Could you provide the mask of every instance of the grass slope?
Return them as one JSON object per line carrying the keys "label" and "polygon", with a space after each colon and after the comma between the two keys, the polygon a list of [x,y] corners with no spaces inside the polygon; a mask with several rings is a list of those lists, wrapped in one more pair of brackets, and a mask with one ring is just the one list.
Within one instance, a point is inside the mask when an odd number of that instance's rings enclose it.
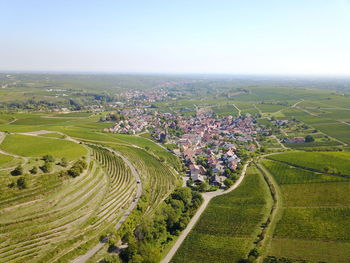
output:
{"label": "grass slope", "polygon": [[18,155],[30,157],[40,157],[47,154],[50,154],[58,158],[62,158],[64,157],[70,160],[79,158],[87,153],[87,150],[82,146],[70,141],[54,139],[32,136],[20,135],[14,134],[16,135],[7,135],[1,145],[1,149],[7,152]]}
{"label": "grass slope", "polygon": [[7,163],[11,162],[14,158],[11,156],[0,154],[0,167],[1,167]]}

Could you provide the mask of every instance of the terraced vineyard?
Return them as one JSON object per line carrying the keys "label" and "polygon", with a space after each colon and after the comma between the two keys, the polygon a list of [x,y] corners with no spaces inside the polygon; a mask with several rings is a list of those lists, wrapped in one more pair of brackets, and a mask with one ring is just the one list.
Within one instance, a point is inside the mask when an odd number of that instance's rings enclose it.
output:
{"label": "terraced vineyard", "polygon": [[[114,226],[123,214],[123,209],[131,203],[135,195],[136,181],[131,172],[122,159],[107,150],[100,147],[90,146],[91,156],[86,159],[89,164],[88,169],[81,175],[75,178],[60,178],[57,173],[36,175],[27,175],[31,187],[21,190],[5,190],[6,185],[2,186],[0,197],[0,262],[66,262],[98,242],[99,235],[106,229]],[[2,183],[9,176],[5,173],[1,173]],[[11,161],[8,157],[4,157],[5,162]]]}
{"label": "terraced vineyard", "polygon": [[[1,203],[2,211],[0,226],[1,228],[1,240],[7,240],[0,245],[0,262],[25,262],[39,258],[47,253],[54,248],[57,244],[70,238],[74,232],[85,222],[96,208],[103,197],[103,190],[106,184],[105,174],[91,161],[88,172],[84,176],[84,178],[77,178],[69,182],[62,182],[58,180],[57,184],[51,189],[44,187],[28,190],[29,194],[24,193],[19,195],[12,201],[8,199]],[[28,194],[33,197],[31,201],[25,203],[21,202],[21,198],[25,198]],[[20,205],[21,209],[17,209]]]}
{"label": "terraced vineyard", "polygon": [[95,221],[93,225],[95,228],[99,226],[103,223],[104,224],[115,221],[118,216],[120,216],[120,212],[121,208],[125,207],[133,198],[136,192],[136,180],[132,175],[129,167],[127,167],[121,158],[116,156],[112,153],[107,150],[100,147],[89,145],[93,150],[94,157],[101,165],[110,176],[109,187],[109,191],[100,205],[97,215],[98,220]]}
{"label": "terraced vineyard", "polygon": [[[281,193],[282,206],[279,210],[280,215],[274,232],[272,240],[267,249],[267,255],[279,258],[284,257],[296,260],[306,260],[312,262],[350,262],[350,256],[350,223],[350,200],[349,196],[350,186],[350,179],[344,176],[348,174],[346,164],[343,159],[348,157],[348,153],[315,153],[294,152],[268,156],[269,160],[262,160],[263,165],[268,173],[272,174]],[[337,173],[333,174],[323,171],[323,166],[332,163],[332,169],[336,169],[341,175]]]}
{"label": "terraced vineyard", "polygon": [[115,146],[111,146],[128,158],[134,164],[142,178],[144,187],[144,191],[146,191],[150,194],[149,200],[150,206],[148,211],[152,211],[160,202],[166,198],[169,193],[173,190],[178,182],[178,180],[174,172],[168,167],[157,160],[156,157],[139,148],[132,147],[119,145]]}

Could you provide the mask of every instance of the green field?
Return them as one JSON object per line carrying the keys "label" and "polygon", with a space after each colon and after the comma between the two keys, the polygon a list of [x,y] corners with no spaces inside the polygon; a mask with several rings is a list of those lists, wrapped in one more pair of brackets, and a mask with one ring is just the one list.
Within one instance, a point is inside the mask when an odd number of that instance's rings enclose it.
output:
{"label": "green field", "polygon": [[0,154],[0,166],[1,168],[4,164],[5,165],[10,162],[14,159],[12,156]]}
{"label": "green field", "polygon": [[[292,152],[268,156],[269,160],[263,160],[262,163],[275,179],[282,194],[283,206],[280,210],[281,217],[277,222],[272,241],[269,245],[266,255],[294,259],[303,259],[312,262],[349,262],[350,258],[348,251],[350,244],[350,199],[349,195],[350,187],[350,180],[346,177],[322,172],[324,165],[332,164],[332,167],[343,174],[348,174],[348,167],[345,161],[349,159],[349,154],[344,152],[318,152],[314,153],[296,152]],[[338,249],[329,249],[334,247]]]}
{"label": "green field", "polygon": [[86,154],[87,150],[82,146],[70,141],[54,139],[45,138],[34,136],[21,135],[15,134],[17,135],[7,135],[3,142],[0,146],[2,150],[14,154],[22,156],[31,157],[40,157],[49,154],[55,157],[60,158],[64,157],[71,160],[78,158]]}
{"label": "green field", "polygon": [[229,105],[223,105],[212,107],[212,109],[217,115],[221,117],[224,116],[237,116],[238,112],[236,108],[231,104],[227,104]]}
{"label": "green field", "polygon": [[[152,140],[148,132],[138,136],[102,132],[106,128],[110,128],[114,122],[104,122],[99,119],[112,111],[120,114],[138,108],[177,115],[180,119],[195,115],[198,108],[210,109],[219,117],[230,115],[237,117],[240,111],[242,118],[252,113],[257,129],[256,139],[262,147],[259,151],[248,153],[255,156],[264,153],[281,151],[285,153],[271,155],[262,160],[259,169],[252,165],[241,185],[231,193],[213,199],[174,257],[172,262],[220,262],[235,263],[246,258],[251,248],[258,248],[263,257],[268,255],[313,263],[350,262],[350,155],[349,150],[350,138],[350,93],[348,80],[287,80],[283,78],[252,78],[176,76],[147,76],[111,75],[19,74],[0,74],[0,130],[4,136],[0,149],[10,155],[0,154],[0,262],[70,262],[97,244],[100,236],[110,233],[135,199],[137,183],[130,167],[134,167],[141,177],[142,197],[136,208],[123,224],[117,235],[133,231],[141,237],[149,222],[156,231],[147,234],[154,236],[160,234],[162,253],[166,253],[176,234],[168,237],[159,221],[161,208],[167,198],[182,181],[179,175],[186,172],[180,159],[168,150],[177,147],[170,135],[169,144],[161,145]],[[121,93],[129,92],[134,93],[161,89],[171,95],[163,99],[134,101],[121,97]],[[77,160],[84,160],[89,166],[75,178],[66,173]],[[312,134],[315,142],[286,144],[287,150],[279,143],[285,138],[304,137]],[[45,161],[41,157],[48,154],[55,157],[51,171],[44,172]],[[268,188],[266,182],[275,184],[281,203],[273,210],[274,188]],[[100,262],[107,253],[106,246],[87,262]],[[240,150],[246,147],[246,143],[236,142],[234,137],[222,140],[233,142]],[[153,244],[145,242],[140,248],[153,252]],[[290,120],[286,125],[280,126],[273,122],[277,120]],[[19,176],[12,172],[19,165],[24,169]],[[129,160],[132,166],[117,156],[116,152]],[[20,188],[18,180],[25,180],[26,187]],[[61,164],[63,156],[68,159],[65,165]],[[31,136],[26,132],[39,132]]]}
{"label": "green field", "polygon": [[[283,184],[295,184],[312,183],[327,182],[346,181],[347,179],[343,177],[328,175],[329,174],[318,173],[313,171],[307,170],[290,165],[286,163],[269,160],[264,159],[262,162],[274,175],[274,177],[278,184],[282,185]],[[280,155],[272,155],[267,158],[279,158]]]}
{"label": "green field", "polygon": [[171,262],[236,262],[241,259],[246,257],[253,244],[259,231],[259,226],[267,216],[269,210],[271,199],[268,188],[261,175],[255,168],[251,167],[247,169],[247,175],[243,182],[237,189],[230,193],[213,199],[210,203],[198,222],[175,255]]}
{"label": "green field", "polygon": [[272,155],[267,158],[278,161],[282,162],[299,167],[309,169],[314,171],[330,173],[331,174],[337,174],[341,175],[350,176],[350,168],[349,164],[350,158],[350,152],[292,152],[288,153],[284,153],[279,155]]}

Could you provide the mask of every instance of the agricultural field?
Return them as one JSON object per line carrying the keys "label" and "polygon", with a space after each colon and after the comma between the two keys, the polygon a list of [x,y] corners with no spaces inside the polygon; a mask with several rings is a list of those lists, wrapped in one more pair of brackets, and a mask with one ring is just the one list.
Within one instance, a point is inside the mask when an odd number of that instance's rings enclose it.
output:
{"label": "agricultural field", "polygon": [[[25,189],[19,190],[14,187],[6,191],[1,191],[0,200],[0,230],[1,239],[7,241],[0,243],[0,262],[18,261],[23,262],[31,261],[40,262],[64,262],[77,256],[77,252],[81,253],[93,244],[97,242],[101,233],[115,224],[122,215],[124,208],[128,206],[134,197],[135,193],[136,182],[129,169],[120,158],[101,148],[94,146],[87,146],[92,155],[86,159],[88,163],[87,171],[74,179],[66,175],[62,176],[57,172],[50,174],[33,175],[29,174],[25,175],[27,185]],[[12,180],[7,176],[1,175],[1,181]],[[7,188],[7,183],[3,183],[1,188]],[[15,207],[23,207],[20,211]],[[23,233],[21,229],[27,230]]]}
{"label": "agricultural field", "polygon": [[144,185],[144,190],[149,193],[150,204],[152,204],[147,211],[152,212],[159,205],[178,184],[179,180],[178,176],[167,165],[160,163],[155,156],[148,153],[144,150],[133,147],[128,146],[116,145],[112,145],[111,147],[122,154],[129,159],[135,166],[139,173],[143,179]]}
{"label": "agricultural field", "polygon": [[348,120],[350,117],[350,110],[342,111],[339,117],[335,111],[332,116],[332,114],[315,114],[305,109],[295,108],[297,109],[289,109],[282,112],[288,118],[295,118],[307,124],[329,136],[334,138],[338,140],[343,143],[350,144],[350,139],[348,135],[350,132],[350,126],[343,120]]}
{"label": "agricultural field", "polygon": [[266,113],[273,113],[281,110],[286,108],[287,107],[283,105],[273,104],[257,104],[256,106],[261,112]]}
{"label": "agricultural field", "polygon": [[269,159],[289,164],[290,165],[318,172],[347,176],[350,176],[350,168],[349,164],[350,158],[350,152],[290,152],[277,155],[272,155],[268,157]]}
{"label": "agricultural field", "polygon": [[[0,262],[67,262],[87,252],[90,248],[98,243],[101,235],[122,220],[123,214],[135,199],[137,183],[129,168],[123,160],[101,146],[113,148],[131,160],[137,156],[135,166],[140,173],[144,187],[143,194],[148,206],[146,213],[150,215],[178,184],[179,180],[175,169],[181,169],[181,162],[166,149],[145,138],[133,136],[102,133],[102,129],[110,124],[97,122],[99,117],[89,116],[92,114],[73,114],[48,118],[44,118],[35,114],[14,114],[15,122],[0,124],[0,130],[13,132],[1,134],[0,150],[7,154],[0,154]],[[86,160],[88,167],[80,176],[71,177],[64,172],[78,160]],[[40,168],[46,164],[41,158],[45,155],[50,155],[55,159],[50,172],[45,172]],[[14,176],[9,173],[20,163],[22,168],[22,175]],[[25,187],[20,189],[17,180],[24,177]],[[62,158],[67,159],[67,169],[60,164]],[[34,166],[38,168],[34,175],[31,171]]]}
{"label": "agricultural field", "polygon": [[15,134],[11,134],[6,136],[0,147],[2,150],[12,154],[28,157],[39,157],[43,156],[47,154],[53,155],[54,157],[61,158],[65,157],[70,160],[76,159],[86,154],[87,154],[87,150],[82,146],[70,141],[64,140],[45,138],[34,136]]}
{"label": "agricultural field", "polygon": [[232,116],[234,117],[238,115],[238,112],[236,108],[231,104],[226,104],[228,105],[223,105],[212,107],[213,112],[219,116],[219,117],[228,116]]}
{"label": "agricultural field", "polygon": [[[348,194],[350,190],[350,180],[347,176],[348,170],[346,163],[349,157],[348,152],[289,152],[270,156],[261,162],[265,168],[274,178],[281,193],[282,205],[279,209],[280,216],[277,222],[271,243],[269,245],[265,256],[283,257],[293,259],[306,260],[310,262],[349,262],[350,258],[349,250],[350,242],[350,205],[350,199]],[[324,167],[331,164],[331,170],[325,171]]]}
{"label": "agricultural field", "polygon": [[[173,218],[172,210],[161,210],[177,188],[183,184],[181,176],[188,172],[183,162],[168,149],[183,150],[171,138],[164,144],[158,143],[149,135],[164,127],[141,128],[135,135],[108,133],[103,130],[116,124],[103,117],[112,112],[120,116],[133,109],[172,114],[180,118],[195,116],[198,109],[207,109],[220,117],[229,115],[245,117],[251,116],[259,129],[252,135],[259,150],[248,151],[245,143],[239,142],[232,136],[228,140],[237,146],[237,154],[258,160],[258,156],[268,152],[284,152],[267,156],[261,162],[261,167],[251,165],[242,184],[232,192],[213,199],[174,257],[172,262],[237,262],[246,258],[254,247],[265,256],[283,257],[315,263],[324,262],[350,262],[350,196],[350,155],[346,144],[350,144],[350,91],[347,83],[310,80],[287,81],[280,79],[209,78],[205,77],[101,75],[49,75],[13,74],[11,78],[0,74],[1,85],[0,102],[0,262],[70,262],[97,245],[101,236],[114,235],[133,245],[127,234],[136,233],[142,240],[143,230],[150,235],[162,235],[159,253],[165,254],[180,232],[168,235],[161,229],[172,222],[157,225],[162,212],[169,212],[168,218]],[[271,223],[273,219],[275,195],[265,174],[271,174],[281,201],[275,222]],[[310,134],[316,141],[307,143],[280,143],[284,138],[305,137]],[[169,96],[165,98],[144,98],[143,91],[164,90]],[[107,253],[108,242],[89,262],[99,262]],[[77,162],[86,163],[86,167],[77,175],[77,169],[70,170]],[[140,247],[153,253],[152,243],[145,242]],[[142,189],[141,201],[136,203],[140,185]],[[288,120],[287,124],[279,125],[275,120]],[[133,93],[141,94],[139,99],[132,99]],[[179,199],[174,199],[170,205],[177,206]],[[184,227],[189,219],[187,214],[182,223]],[[149,226],[156,230],[147,232]]]}
{"label": "agricultural field", "polygon": [[231,193],[217,197],[212,200],[196,225],[175,255],[171,262],[236,262],[246,257],[249,252],[254,246],[253,242],[257,240],[257,236],[261,230],[259,226],[267,217],[271,204],[271,197],[267,186],[261,174],[253,167],[249,167],[247,171],[246,177],[241,185]]}

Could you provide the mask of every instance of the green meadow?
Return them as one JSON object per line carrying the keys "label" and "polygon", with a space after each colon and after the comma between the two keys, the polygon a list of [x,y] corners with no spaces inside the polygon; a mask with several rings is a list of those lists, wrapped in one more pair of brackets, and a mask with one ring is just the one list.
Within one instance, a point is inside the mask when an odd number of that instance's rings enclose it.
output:
{"label": "green meadow", "polygon": [[40,157],[49,154],[55,157],[60,158],[64,157],[70,160],[76,159],[82,156],[87,154],[87,150],[82,146],[73,142],[65,140],[45,138],[37,136],[22,135],[16,134],[11,134],[6,136],[3,142],[0,146],[1,149],[7,152],[18,155],[28,157]]}

